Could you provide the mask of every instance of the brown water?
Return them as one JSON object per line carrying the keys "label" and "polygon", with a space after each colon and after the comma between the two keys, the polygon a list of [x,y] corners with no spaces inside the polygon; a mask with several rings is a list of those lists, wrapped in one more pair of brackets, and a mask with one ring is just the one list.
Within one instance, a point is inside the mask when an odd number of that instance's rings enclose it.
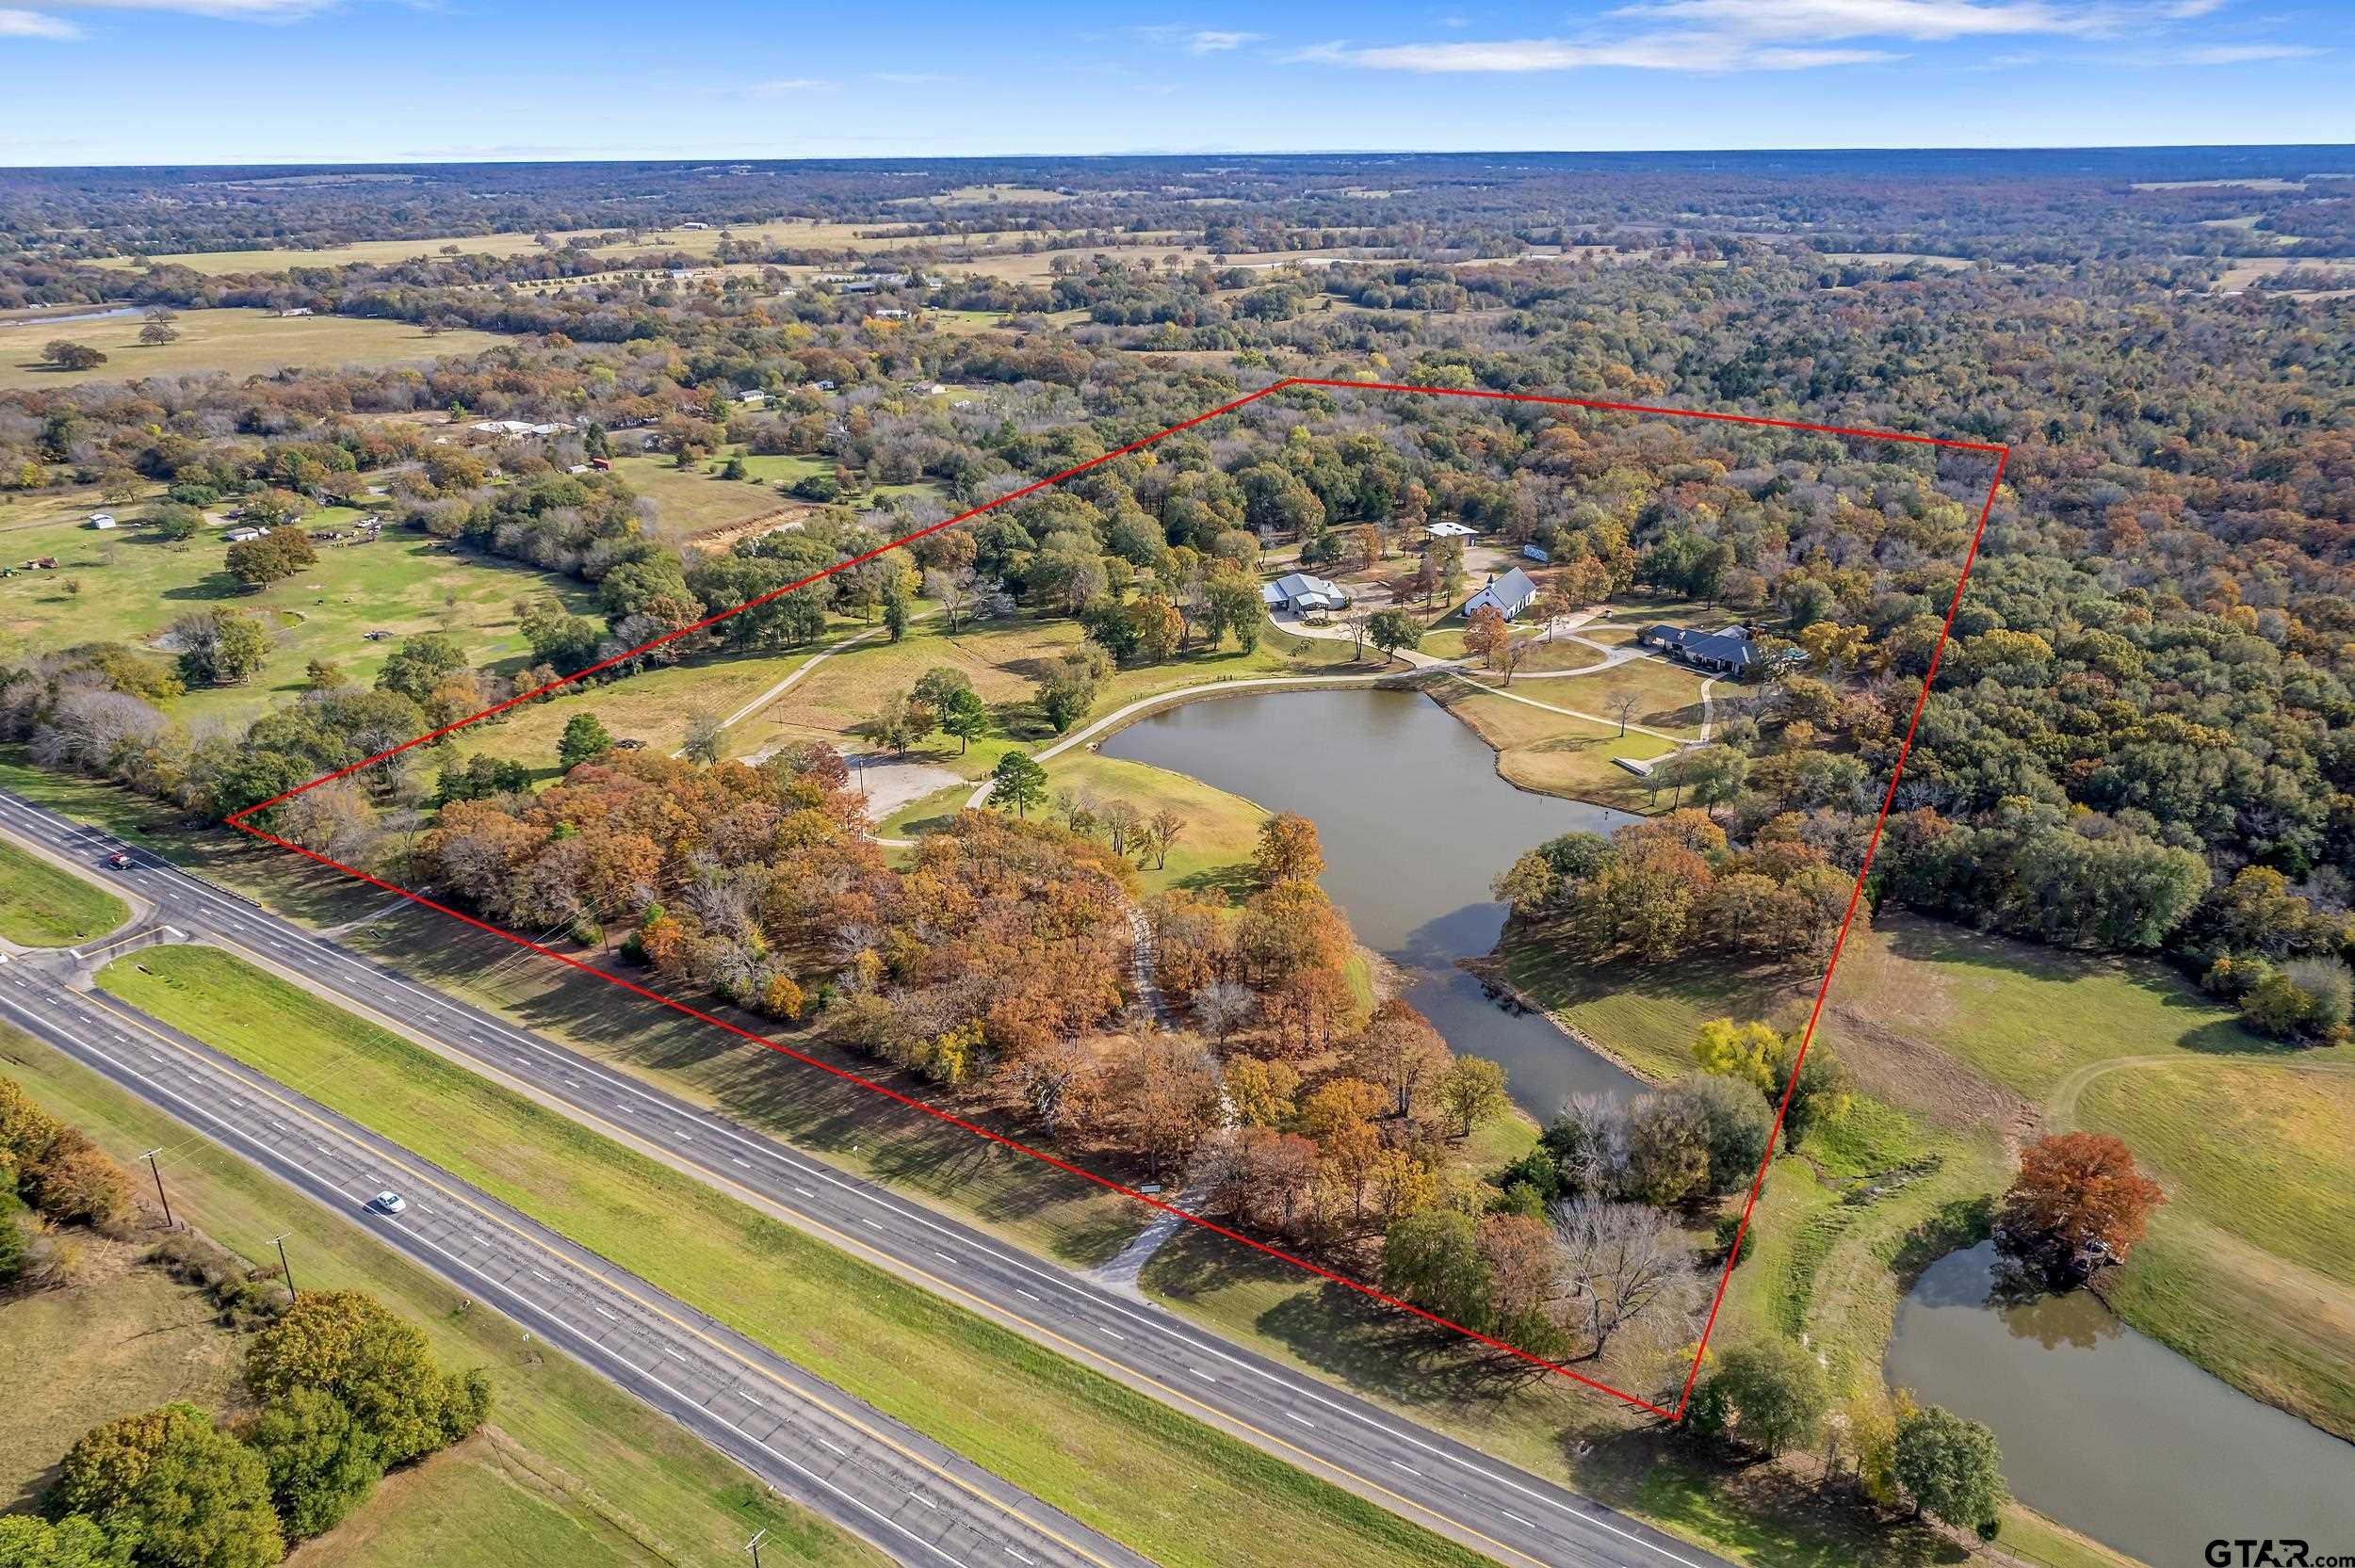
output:
{"label": "brown water", "polygon": [[2355,1447],[2240,1393],[2165,1347],[2127,1328],[2086,1291],[2008,1304],[1990,1299],[1995,1255],[1990,1243],[1946,1256],[1929,1268],[1900,1303],[1886,1365],[1890,1383],[1990,1427],[2002,1447],[2006,1475],[2017,1495],[2050,1516],[2160,1568],[2194,1568],[2213,1539],[2291,1537],[2310,1541],[2315,1555],[2355,1554]]}
{"label": "brown water", "polygon": [[1502,1062],[1516,1101],[1542,1122],[1574,1092],[1628,1092],[1637,1081],[1537,1016],[1510,1012],[1493,1003],[1455,961],[1492,951],[1506,913],[1488,885],[1519,854],[1551,836],[1577,830],[1604,832],[1634,818],[1604,808],[1521,791],[1497,777],[1491,750],[1429,700],[1413,692],[1367,688],[1265,692],[1191,703],[1141,720],[1101,744],[1102,753],[1183,772],[1275,811],[1296,811],[1316,820],[1328,866],[1322,881],[1362,941],[1396,964],[1407,983],[1403,994],[1426,1014],[1456,1051]]}

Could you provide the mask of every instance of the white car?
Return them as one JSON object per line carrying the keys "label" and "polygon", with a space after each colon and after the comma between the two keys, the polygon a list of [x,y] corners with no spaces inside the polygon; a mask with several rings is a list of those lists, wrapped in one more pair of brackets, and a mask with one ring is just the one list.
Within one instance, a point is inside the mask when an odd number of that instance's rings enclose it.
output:
{"label": "white car", "polygon": [[370,1206],[387,1215],[398,1215],[406,1211],[407,1205],[405,1199],[396,1192],[387,1190],[378,1193],[370,1202]]}

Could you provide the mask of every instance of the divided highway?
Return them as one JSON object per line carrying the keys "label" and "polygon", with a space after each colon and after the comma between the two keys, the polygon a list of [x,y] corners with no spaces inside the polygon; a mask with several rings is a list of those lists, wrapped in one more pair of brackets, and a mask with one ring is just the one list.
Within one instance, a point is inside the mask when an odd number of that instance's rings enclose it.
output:
{"label": "divided highway", "polygon": [[[333,1211],[359,1220],[388,1245],[514,1320],[711,1444],[772,1486],[914,1568],[968,1568],[1004,1563],[1072,1568],[1145,1568],[1147,1560],[1073,1521],[933,1442],[787,1363],[769,1350],[397,1146],[126,1006],[63,988],[52,961],[21,959],[0,967],[0,1014]],[[391,1189],[406,1204],[397,1216],[373,1207],[371,1198]]]}
{"label": "divided highway", "polygon": [[[1507,1563],[1561,1568],[1717,1568],[1724,1560],[1550,1482],[994,1237],[358,956],[121,841],[0,790],[0,828],[74,862],[90,876],[154,907],[156,920],[292,972],[468,1065],[784,1216],[803,1227],[1077,1359]],[[646,1373],[635,1366],[616,1381],[642,1395]],[[556,1244],[607,1276],[615,1270],[558,1240]],[[119,849],[134,860],[126,872],[104,865]],[[127,1084],[151,1100],[170,1085]],[[257,1078],[237,1070],[249,1094],[262,1091]],[[1024,1546],[1042,1560],[1122,1560],[1097,1558],[1052,1558]],[[0,987],[0,994],[23,1007],[23,991]],[[616,1006],[652,1006],[616,994]]]}

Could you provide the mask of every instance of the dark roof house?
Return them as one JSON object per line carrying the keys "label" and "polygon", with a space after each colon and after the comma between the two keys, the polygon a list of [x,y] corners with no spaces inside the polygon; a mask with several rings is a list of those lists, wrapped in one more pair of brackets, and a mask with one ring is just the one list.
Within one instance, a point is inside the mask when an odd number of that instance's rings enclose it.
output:
{"label": "dark roof house", "polygon": [[1699,631],[1665,624],[1647,626],[1638,635],[1638,643],[1658,648],[1689,666],[1739,676],[1762,662],[1748,628],[1737,625],[1719,632]]}

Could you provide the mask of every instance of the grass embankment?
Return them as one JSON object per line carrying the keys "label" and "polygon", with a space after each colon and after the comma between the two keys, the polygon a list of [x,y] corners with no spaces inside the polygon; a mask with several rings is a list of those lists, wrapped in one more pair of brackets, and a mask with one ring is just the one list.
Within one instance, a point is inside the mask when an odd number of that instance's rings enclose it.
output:
{"label": "grass embankment", "polygon": [[1476,1562],[1473,1555],[728,1197],[215,949],[170,947],[102,972],[106,989],[389,1137],[1099,1529],[1164,1562],[1237,1564]]}
{"label": "grass embankment", "polygon": [[1642,778],[1616,765],[1618,757],[1651,762],[1677,750],[1673,742],[1634,732],[1620,736],[1615,722],[1586,719],[1556,709],[1585,711],[1577,681],[1517,683],[1510,692],[1478,690],[1462,681],[1440,676],[1428,685],[1429,695],[1496,751],[1499,776],[1522,788],[1643,814],[1667,809],[1673,797],[1648,787]]}
{"label": "grass embankment", "polygon": [[[91,381],[122,381],[149,376],[181,376],[217,372],[239,378],[288,368],[369,368],[473,354],[515,340],[511,336],[460,328],[429,336],[420,326],[399,320],[327,315],[284,318],[265,309],[219,308],[180,311],[172,324],[181,335],[175,342],[153,347],[138,342],[145,321],[141,315],[0,328],[0,390],[57,389]],[[60,371],[41,361],[42,345],[60,338],[106,352],[107,362],[86,371]]]}
{"label": "grass embankment", "polygon": [[130,918],[129,909],[122,900],[100,888],[8,843],[0,842],[0,937],[27,947],[64,947],[113,931]]}
{"label": "grass embankment", "polygon": [[[299,1554],[297,1562],[393,1568],[427,1561],[462,1568],[558,1560],[586,1568],[730,1560],[756,1528],[775,1531],[784,1560],[827,1565],[880,1564],[879,1555],[804,1510],[779,1503],[739,1468],[566,1357],[551,1354],[506,1318],[463,1307],[461,1293],[393,1253],[343,1216],[322,1208],[28,1036],[0,1025],[4,1069],[49,1110],[81,1127],[121,1161],[160,1145],[176,1213],[255,1264],[276,1263],[269,1237],[288,1232],[305,1286],[365,1290],[425,1333],[443,1366],[488,1367],[496,1388],[493,1432],[394,1479],[334,1535]],[[220,1409],[234,1382],[235,1359],[219,1378],[206,1372],[202,1342],[185,1326],[148,1343],[125,1342],[103,1328],[151,1309],[182,1325],[211,1316],[193,1294],[139,1270],[175,1294],[176,1308],[149,1283],[33,1300],[53,1317],[69,1303],[76,1315],[50,1332],[83,1331],[81,1354],[112,1370],[108,1398],[80,1401],[55,1430],[13,1438],[0,1453],[0,1494],[21,1484],[96,1419],[178,1397]],[[9,1349],[40,1343],[16,1315],[34,1302],[18,1302],[0,1313]],[[135,1366],[177,1353],[188,1358],[138,1382]],[[9,1415],[56,1412],[62,1401],[19,1401]],[[55,1370],[74,1363],[43,1356],[23,1364]]]}

